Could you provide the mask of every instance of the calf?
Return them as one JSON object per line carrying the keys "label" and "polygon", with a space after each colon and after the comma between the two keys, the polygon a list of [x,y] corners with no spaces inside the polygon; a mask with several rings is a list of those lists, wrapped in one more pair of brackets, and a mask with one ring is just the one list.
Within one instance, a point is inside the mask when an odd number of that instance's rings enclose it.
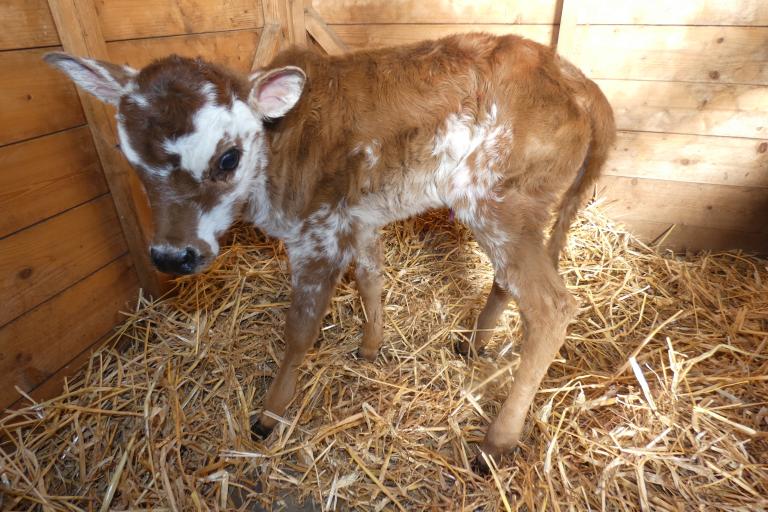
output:
{"label": "calf", "polygon": [[[382,340],[382,261],[377,232],[381,226],[434,208],[448,207],[469,227],[494,266],[494,282],[473,334],[457,345],[461,353],[477,352],[486,344],[501,313],[513,297],[517,301],[525,326],[520,365],[510,394],[479,448],[497,457],[517,445],[527,412],[542,379],[559,349],[576,306],[557,271],[557,261],[569,227],[586,191],[595,183],[616,132],[610,106],[596,85],[550,49],[519,37],[466,34],[405,46],[329,57],[297,48],[280,53],[270,65],[247,78],[204,61],[171,56],[154,62],[140,71],[60,53],[47,54],[46,60],[69,75],[81,88],[118,107],[117,126],[122,152],[138,171],[152,204],[156,232],[150,255],[159,270],[177,274],[197,273],[208,267],[220,249],[217,239],[237,219],[246,220],[285,242],[291,267],[293,296],[287,315],[284,358],[265,398],[264,410],[283,415],[296,390],[297,369],[316,338],[337,280],[352,259],[367,319],[358,355],[373,362]],[[264,413],[253,426],[253,434],[266,437],[276,422]],[[558,212],[548,240],[544,234],[554,211]]]}

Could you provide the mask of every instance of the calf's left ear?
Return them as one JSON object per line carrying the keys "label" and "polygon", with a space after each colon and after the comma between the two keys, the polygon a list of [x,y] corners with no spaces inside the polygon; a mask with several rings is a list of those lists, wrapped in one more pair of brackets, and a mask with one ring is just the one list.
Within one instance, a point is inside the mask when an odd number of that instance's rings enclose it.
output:
{"label": "calf's left ear", "polygon": [[299,67],[288,66],[261,73],[251,75],[252,85],[248,100],[249,104],[263,116],[269,118],[278,118],[284,116],[298,102],[306,81],[306,75]]}
{"label": "calf's left ear", "polygon": [[81,88],[107,103],[118,105],[121,97],[129,92],[130,84],[138,72],[127,66],[121,66],[101,61],[76,57],[63,52],[50,52],[43,57],[46,62],[64,72]]}

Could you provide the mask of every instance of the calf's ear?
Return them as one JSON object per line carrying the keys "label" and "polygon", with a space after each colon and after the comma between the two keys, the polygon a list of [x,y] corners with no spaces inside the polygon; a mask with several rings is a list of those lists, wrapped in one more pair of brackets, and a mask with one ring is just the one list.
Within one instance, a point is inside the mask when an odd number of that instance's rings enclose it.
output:
{"label": "calf's ear", "polygon": [[252,86],[248,100],[249,104],[263,116],[269,118],[278,118],[284,116],[298,102],[306,81],[306,75],[299,67],[288,66],[264,72],[258,73],[251,76]]}
{"label": "calf's ear", "polygon": [[52,66],[57,68],[66,74],[80,87],[102,101],[115,105],[119,103],[121,97],[130,91],[130,84],[138,72],[132,68],[125,66],[120,66],[105,62],[91,59],[78,58],[63,52],[52,52],[45,55],[43,59]]}

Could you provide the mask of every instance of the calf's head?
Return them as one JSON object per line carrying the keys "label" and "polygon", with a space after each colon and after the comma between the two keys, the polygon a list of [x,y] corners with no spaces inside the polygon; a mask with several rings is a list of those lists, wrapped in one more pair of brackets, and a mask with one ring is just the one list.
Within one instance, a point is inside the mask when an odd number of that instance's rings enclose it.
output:
{"label": "calf's head", "polygon": [[121,149],[129,162],[136,168],[149,197],[154,219],[155,235],[150,249],[151,259],[160,271],[177,274],[196,273],[208,267],[220,249],[216,238],[229,228],[256,187],[265,187],[265,168],[267,164],[267,141],[263,121],[284,116],[299,100],[305,81],[304,71],[295,67],[285,67],[255,74],[247,79],[201,60],[172,56],[156,61],[139,71],[105,62],[79,58],[63,53],[49,53],[44,60],[66,73],[79,87],[117,108],[117,130]]}

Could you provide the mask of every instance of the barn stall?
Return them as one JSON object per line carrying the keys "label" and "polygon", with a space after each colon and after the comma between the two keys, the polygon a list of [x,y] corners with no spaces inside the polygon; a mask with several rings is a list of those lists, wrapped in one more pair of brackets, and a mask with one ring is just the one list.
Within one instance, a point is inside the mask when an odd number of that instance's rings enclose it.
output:
{"label": "barn stall", "polygon": [[[660,2],[573,0],[508,1],[236,0],[221,3],[180,0],[7,0],[0,5],[0,182],[0,294],[0,407],[0,507],[4,510],[214,510],[285,506],[289,509],[448,510],[570,509],[681,510],[693,509],[754,510],[768,508],[768,289],[768,221],[768,86],[768,5],[758,0]],[[116,146],[113,111],[82,93],[40,59],[56,49],[138,67],[170,53],[208,58],[245,73],[266,64],[278,50],[292,43],[335,54],[477,30],[518,34],[558,49],[598,83],[614,107],[619,130],[617,143],[592,202],[575,225],[560,267],[581,312],[538,394],[519,451],[494,465],[487,479],[470,468],[478,443],[503,400],[518,363],[519,315],[511,304],[485,356],[467,362],[452,351],[463,318],[477,310],[493,279],[489,263],[465,228],[440,211],[385,229],[385,341],[375,364],[355,358],[364,315],[353,279],[342,279],[316,345],[303,367],[299,395],[266,442],[251,441],[250,427],[283,349],[282,324],[291,291],[284,246],[247,226],[233,228],[214,267],[203,275],[170,281],[153,271],[145,249],[152,229],[142,188]]]}

